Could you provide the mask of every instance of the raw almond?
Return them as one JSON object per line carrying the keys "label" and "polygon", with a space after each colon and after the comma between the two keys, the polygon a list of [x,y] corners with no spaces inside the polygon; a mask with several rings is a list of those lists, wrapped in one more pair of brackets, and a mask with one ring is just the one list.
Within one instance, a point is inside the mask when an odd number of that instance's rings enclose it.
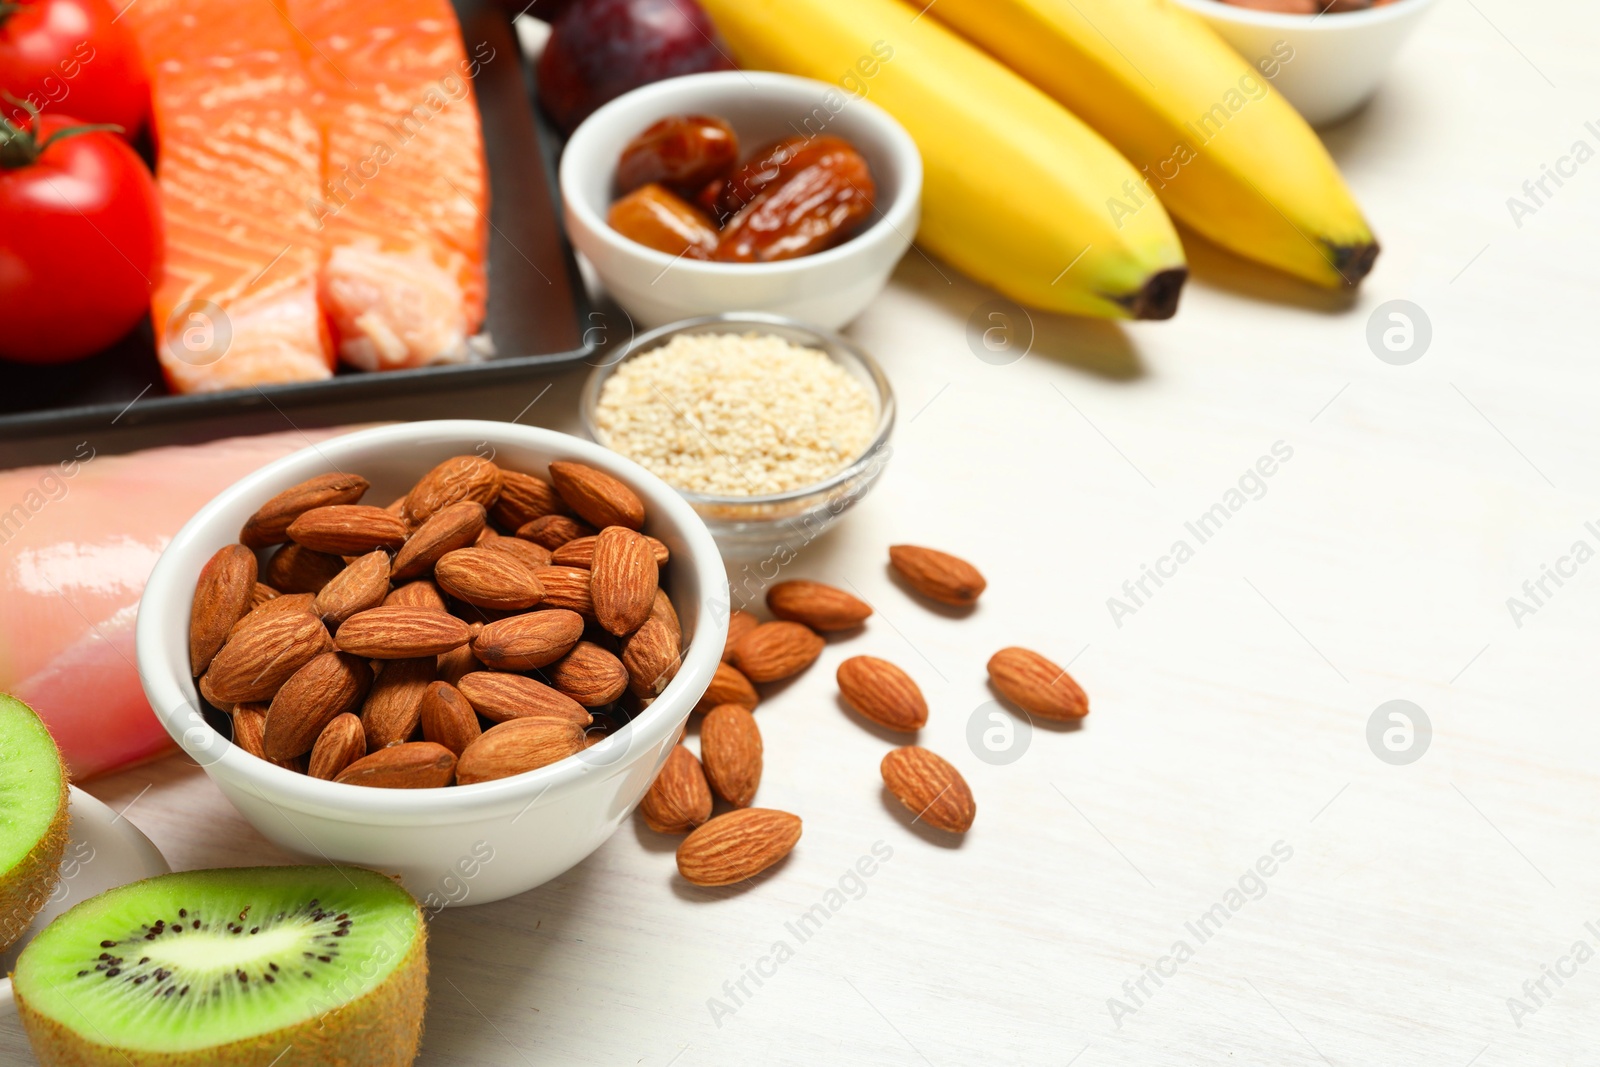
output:
{"label": "raw almond", "polygon": [[735,610],[729,617],[728,632],[722,656],[723,662],[731,662],[733,650],[741,638],[760,624],[756,616],[745,610]]}
{"label": "raw almond", "polygon": [[621,661],[628,674],[630,691],[640,697],[653,697],[659,695],[676,674],[681,661],[679,639],[668,624],[658,617],[652,616],[623,643]]}
{"label": "raw almond", "polygon": [[463,500],[437,510],[408,538],[393,558],[392,577],[396,582],[425,575],[443,555],[451,551],[472,545],[485,528],[487,513],[483,505],[475,501]]}
{"label": "raw almond", "polygon": [[360,718],[347,712],[338,716],[329,722],[315,742],[309,759],[308,774],[319,779],[332,781],[348,766],[366,754],[366,742]]}
{"label": "raw almond", "polygon": [[369,487],[369,482],[358,476],[335,472],[307,480],[274,496],[259,508],[244,525],[240,534],[240,541],[250,548],[262,548],[288,540],[287,528],[300,514],[318,507],[357,503]]}
{"label": "raw almond", "polygon": [[456,770],[456,756],[446,748],[431,742],[412,742],[385,747],[348,765],[334,780],[341,783],[372,787],[410,789],[443,787],[450,784]]}
{"label": "raw almond", "polygon": [[435,583],[426,579],[419,579],[394,588],[384,599],[382,606],[398,606],[420,608],[437,611],[442,613],[447,612],[447,606]]}
{"label": "raw almond", "polygon": [[309,593],[282,594],[263,603],[250,611],[233,626],[229,633],[230,637],[248,622],[252,624],[256,621],[274,614],[297,614],[314,613],[315,594]]}
{"label": "raw almond", "polygon": [[442,591],[462,601],[480,608],[509,611],[530,608],[544,597],[540,580],[532,569],[508,554],[481,548],[459,548],[440,557],[434,567],[434,580]]}
{"label": "raw almond", "polygon": [[544,718],[523,718],[500,723],[486,731],[463,751],[457,769],[457,781],[463,785],[503,778],[549,765],[581,751],[585,743],[584,728],[576,723]]}
{"label": "raw almond", "polygon": [[544,596],[539,605],[541,609],[561,608],[577,612],[586,619],[595,619],[595,609],[591,589],[591,572],[585,569],[550,566],[537,571],[537,577],[544,591]]}
{"label": "raw almond", "polygon": [[406,659],[440,654],[465,644],[471,638],[468,624],[450,615],[424,608],[380,606],[353,616],[340,626],[337,643],[341,650],[376,659]]}
{"label": "raw almond", "polygon": [[604,472],[584,464],[569,462],[552,462],[549,466],[552,484],[562,499],[575,513],[599,530],[614,524],[636,530],[643,525],[644,507],[638,496],[619,480]]}
{"label": "raw almond", "polygon": [[[582,536],[565,543],[555,549],[549,562],[557,565],[577,567],[587,569],[591,567],[594,558],[597,536]],[[653,537],[645,536],[644,540],[649,546],[653,557],[658,566],[665,565],[669,560],[669,553],[665,544]]]}
{"label": "raw almond", "polygon": [[460,691],[448,683],[436,680],[427,687],[420,702],[420,720],[424,739],[442,745],[459,756],[482,732],[476,712]]}
{"label": "raw almond", "polygon": [[552,486],[546,480],[521,472],[506,470],[502,472],[503,482],[501,491],[491,510],[491,517],[500,528],[513,531],[537,518],[566,511],[566,507]]}
{"label": "raw almond", "polygon": [[677,744],[671,751],[656,778],[639,805],[639,810],[649,828],[659,833],[687,833],[708,820],[712,811],[713,799],[700,763],[684,745]]}
{"label": "raw almond", "polygon": [[628,688],[629,678],[627,670],[617,657],[591,641],[579,641],[568,654],[549,667],[546,673],[552,686],[585,707],[598,707],[616,700]]}
{"label": "raw almond", "polygon": [[236,709],[236,705],[217,696],[211,687],[209,672],[196,680],[197,689],[203,699],[213,707],[230,714]]}
{"label": "raw almond", "polygon": [[664,591],[658,588],[652,607],[651,615],[667,625],[681,646],[682,638],[681,622],[670,599]]}
{"label": "raw almond", "polygon": [[848,658],[837,667],[836,678],[841,694],[848,704],[867,719],[892,730],[912,732],[921,728],[927,722],[928,708],[920,688],[901,668],[885,660],[865,655]]}
{"label": "raw almond", "polygon": [[380,549],[359,557],[347,566],[317,593],[313,605],[313,611],[327,622],[336,626],[355,614],[382,605],[389,591],[389,574],[390,562],[387,553]]}
{"label": "raw almond", "polygon": [[483,666],[474,653],[469,643],[437,657],[437,673],[439,679],[454,685],[466,674],[480,670]]}
{"label": "raw almond", "polygon": [[846,630],[859,626],[874,612],[863,600],[835,587],[809,580],[791,580],[778,583],[768,590],[766,600],[769,610],[779,619],[800,622],[817,631],[826,632]]}
{"label": "raw almond", "polygon": [[264,754],[263,742],[265,708],[258,703],[240,704],[233,715],[233,742],[243,750],[276,766],[302,774],[306,768],[300,759],[271,759]]}
{"label": "raw almond", "polygon": [[320,619],[309,613],[271,612],[258,619],[253,611],[231,635],[212,660],[206,676],[210,690],[222,701],[230,703],[270,699],[290,676],[323,651],[328,634]]}
{"label": "raw almond", "polygon": [[501,670],[518,671],[544,667],[566,655],[583,635],[585,622],[578,613],[565,609],[550,609],[514,616],[488,624],[473,638],[472,649],[477,658],[487,666]]}
{"label": "raw almond", "polygon": [[406,497],[406,514],[413,524],[420,525],[439,510],[456,502],[467,500],[489,507],[497,500],[503,486],[503,473],[493,462],[477,456],[461,455],[445,460],[427,473],[413,487]]}
{"label": "raw almond", "polygon": [[289,535],[295,543],[315,551],[338,555],[361,555],[377,549],[395,550],[403,546],[409,531],[404,521],[380,507],[356,504],[319,507],[303,513],[288,528]]}
{"label": "raw almond", "polygon": [[705,712],[721,704],[736,704],[753,709],[759,702],[759,695],[750,681],[735,667],[727,663],[719,663],[709,687],[693,710],[697,712]]}
{"label": "raw almond", "polygon": [[691,883],[702,886],[722,886],[744,881],[778,862],[792,850],[801,836],[802,824],[798,816],[771,809],[745,808],[712,819],[691,833],[679,846],[676,857],[680,874]]}
{"label": "raw almond", "polygon": [[713,792],[736,808],[748,807],[755,795],[762,774],[763,746],[759,728],[749,710],[738,705],[720,705],[708,712],[701,725],[701,750],[706,778]]}
{"label": "raw almond", "polygon": [[377,677],[361,709],[361,722],[364,730],[366,748],[371,751],[411,739],[420,719],[420,703],[425,690],[435,680],[437,659],[433,656],[422,657],[381,661]]}
{"label": "raw almond", "polygon": [[658,566],[648,541],[642,534],[622,526],[607,526],[598,534],[595,541],[591,570],[591,593],[597,621],[610,633],[620,636],[636,631],[650,615],[658,586]]}
{"label": "raw almond", "polygon": [[805,669],[822,653],[825,643],[821,637],[802,624],[785,621],[762,623],[742,637],[735,647],[731,663],[753,682],[769,682],[789,677]]}
{"label": "raw almond", "polygon": [[987,668],[992,683],[1001,695],[1029,714],[1054,720],[1073,721],[1083,718],[1089,711],[1087,695],[1065,669],[1035,652],[1019,647],[1008,647],[994,654],[988,662]]}
{"label": "raw almond", "polygon": [[516,536],[552,551],[573,540],[596,534],[596,530],[565,515],[547,515],[533,520],[516,529]]}
{"label": "raw almond", "polygon": [[297,593],[316,593],[344,569],[345,564],[340,556],[318,552],[297,544],[288,544],[277,549],[268,561],[262,576],[268,584],[286,594]]}
{"label": "raw almond", "polygon": [[264,747],[269,759],[288,759],[309,752],[327,724],[339,715],[349,713],[360,706],[372,683],[372,670],[362,658],[347,653],[333,652],[318,655],[288,678],[272,699],[265,722]]}
{"label": "raw almond", "polygon": [[215,654],[222,646],[234,625],[250,611],[257,582],[257,562],[254,553],[242,544],[232,544],[219,549],[201,569],[191,609],[189,647],[192,675],[197,677],[205,672]]}
{"label": "raw almond", "polygon": [[542,546],[516,537],[503,537],[486,530],[487,537],[481,537],[476,543],[478,547],[508,553],[535,571],[552,564],[552,553]]}
{"label": "raw almond", "polygon": [[934,549],[908,545],[896,545],[889,548],[890,564],[915,591],[926,597],[951,606],[966,607],[974,604],[986,587],[986,581],[973,565],[957,557]]}
{"label": "raw almond", "polygon": [[592,721],[592,715],[574,699],[534,679],[520,675],[493,671],[475,671],[462,676],[455,685],[478,713],[495,722],[504,722],[525,717],[561,719],[587,727]]}
{"label": "raw almond", "polygon": [[952,765],[931,751],[917,746],[908,746],[890,751],[881,762],[880,771],[886,786],[919,819],[938,829],[954,833],[964,833],[972,825],[975,815],[975,803],[970,789],[962,776]]}
{"label": "raw almond", "polygon": [[264,583],[257,581],[253,588],[251,599],[251,608],[253,609],[260,606],[270,600],[277,599],[282,595],[279,591]]}

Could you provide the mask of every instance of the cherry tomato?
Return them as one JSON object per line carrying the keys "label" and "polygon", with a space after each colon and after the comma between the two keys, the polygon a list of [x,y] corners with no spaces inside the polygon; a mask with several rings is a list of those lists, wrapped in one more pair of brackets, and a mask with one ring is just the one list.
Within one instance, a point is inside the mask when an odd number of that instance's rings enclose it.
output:
{"label": "cherry tomato", "polygon": [[154,287],[160,280],[164,241],[158,192],[146,166],[129,145],[114,133],[61,116],[45,116],[24,127],[0,118],[0,306],[5,309],[0,335],[0,358],[29,363],[58,363],[90,355],[124,336],[145,317]]}
{"label": "cherry tomato", "polygon": [[[126,137],[132,139],[143,125],[149,106],[149,82],[132,35],[105,0],[0,0],[0,90],[27,102],[45,114],[69,114],[87,123],[112,123],[122,126]],[[26,121],[27,112],[13,104],[2,110],[14,122]]]}

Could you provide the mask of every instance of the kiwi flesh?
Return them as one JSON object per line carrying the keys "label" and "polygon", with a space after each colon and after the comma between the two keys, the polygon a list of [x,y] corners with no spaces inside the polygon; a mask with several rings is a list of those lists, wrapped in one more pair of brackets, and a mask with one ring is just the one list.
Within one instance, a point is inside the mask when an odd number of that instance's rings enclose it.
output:
{"label": "kiwi flesh", "polygon": [[48,899],[56,883],[69,832],[67,773],[57,748],[46,727],[29,706],[9,695],[0,694],[0,954],[21,936]]}
{"label": "kiwi flesh", "polygon": [[392,1067],[411,1064],[417,1055],[426,996],[426,928],[418,902],[392,879],[361,867],[247,867],[170,874],[123,886],[86,901],[60,916],[21,952],[12,980],[17,1006],[35,1055],[44,1067],[168,1067],[256,1065],[263,1067]]}

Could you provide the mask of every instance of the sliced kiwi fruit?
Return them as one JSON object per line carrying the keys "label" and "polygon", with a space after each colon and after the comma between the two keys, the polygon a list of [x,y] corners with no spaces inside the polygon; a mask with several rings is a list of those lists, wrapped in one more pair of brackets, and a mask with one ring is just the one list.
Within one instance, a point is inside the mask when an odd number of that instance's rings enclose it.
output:
{"label": "sliced kiwi fruit", "polygon": [[22,951],[13,974],[15,998],[30,1042],[41,1064],[128,1067],[369,1065],[376,1067],[411,1064],[416,1057],[426,997],[426,929],[418,902],[392,879],[361,867],[248,867],[172,874],[126,885],[81,903],[56,919]]}
{"label": "sliced kiwi fruit", "polygon": [[41,720],[24,702],[0,693],[0,954],[19,938],[48,899],[57,880],[69,830],[67,774],[56,745]]}

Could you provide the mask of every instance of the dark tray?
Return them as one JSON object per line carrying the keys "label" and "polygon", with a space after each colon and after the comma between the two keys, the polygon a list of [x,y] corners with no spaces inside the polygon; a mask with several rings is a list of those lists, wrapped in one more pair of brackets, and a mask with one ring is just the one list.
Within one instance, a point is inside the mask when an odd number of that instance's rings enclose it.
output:
{"label": "dark tray", "polygon": [[587,359],[596,348],[589,331],[590,306],[561,226],[555,169],[558,141],[532,107],[531,81],[508,16],[486,0],[454,0],[469,55],[482,42],[495,51],[474,80],[488,165],[491,200],[486,328],[497,354],[480,362],[373,373],[343,370],[328,380],[184,396],[168,394],[155,352],[149,323],[107,351],[75,363],[49,367],[0,364],[0,467],[29,461],[27,444],[75,435],[116,433],[138,447],[150,440],[152,427],[166,426],[173,441],[288,428],[287,424],[322,425],[365,418],[409,417],[407,399],[440,398]]}

